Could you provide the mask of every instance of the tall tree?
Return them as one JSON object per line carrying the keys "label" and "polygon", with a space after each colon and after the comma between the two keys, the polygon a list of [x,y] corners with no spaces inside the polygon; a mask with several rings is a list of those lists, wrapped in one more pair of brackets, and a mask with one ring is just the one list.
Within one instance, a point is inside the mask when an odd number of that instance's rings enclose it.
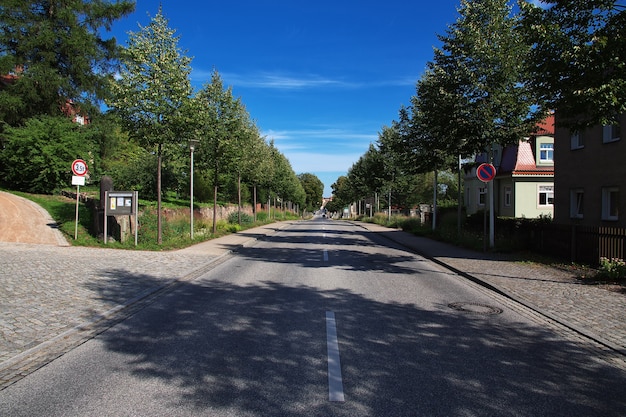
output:
{"label": "tall tree", "polygon": [[320,179],[313,174],[309,173],[303,173],[298,175],[298,178],[304,190],[306,195],[304,207],[306,210],[313,211],[321,207],[323,198],[323,190],[324,186]]}
{"label": "tall tree", "polygon": [[350,193],[348,189],[348,180],[347,176],[341,176],[337,178],[336,182],[331,185],[333,191],[332,196],[332,200],[326,204],[326,208],[331,212],[343,212],[343,209],[349,205],[351,201]]}
{"label": "tall tree", "polygon": [[236,132],[233,132],[233,143],[232,150],[233,168],[237,174],[238,213],[238,223],[241,224],[242,192],[242,180],[253,177],[258,168],[258,159],[261,154],[257,152],[262,144],[258,129],[250,117],[244,105],[237,99],[238,105],[236,109],[238,114],[238,124]]}
{"label": "tall tree", "polygon": [[130,135],[149,151],[157,151],[157,180],[158,244],[162,244],[161,187],[161,178],[163,147],[188,140],[189,130],[192,88],[190,83],[191,61],[178,47],[179,38],[175,36],[175,30],[168,28],[168,22],[160,8],[157,15],[152,18],[150,24],[139,31],[129,33],[128,45],[122,52],[120,78],[111,84],[113,95],[109,104],[119,115]]}
{"label": "tall tree", "polygon": [[265,186],[269,186],[270,180],[273,176],[273,165],[270,156],[271,154],[269,146],[262,137],[258,136],[253,142],[250,150],[248,162],[244,163],[247,169],[244,169],[245,180],[253,187],[253,196],[254,220],[257,221],[257,205],[259,188]]}
{"label": "tall tree", "polygon": [[67,99],[81,104],[84,110],[103,96],[107,89],[107,79],[113,73],[116,54],[116,39],[103,39],[103,30],[110,30],[114,21],[134,11],[134,1],[124,0],[112,2],[104,0],[76,0],[70,1],[52,0],[3,0],[0,6],[0,74],[6,77],[0,95],[0,119],[12,126],[21,125],[26,118],[38,115],[60,116]]}
{"label": "tall tree", "polygon": [[516,142],[531,131],[537,118],[544,116],[539,112],[533,111],[533,106],[541,104],[525,82],[527,78],[523,62],[531,48],[520,35],[519,17],[513,14],[507,0],[462,0],[457,21],[449,26],[445,35],[439,37],[443,46],[435,49],[434,60],[428,64],[428,69],[417,85],[416,94],[412,99],[412,119],[409,140],[415,162],[421,172],[430,169],[434,170],[434,202],[436,206],[437,172],[451,166],[459,155],[470,156],[488,151],[496,144],[504,146]]}
{"label": "tall tree", "polygon": [[435,148],[452,155],[471,155],[482,152],[493,144],[505,145],[516,142],[530,131],[535,121],[532,108],[537,102],[523,82],[525,78],[523,63],[530,47],[524,43],[519,33],[518,17],[514,16],[507,0],[461,0],[458,20],[449,26],[446,35],[439,37],[442,42],[441,48],[435,49],[434,61],[429,64],[429,70],[418,86],[418,102],[414,114],[421,118],[420,125],[421,134],[431,139]]}
{"label": "tall tree", "polygon": [[220,175],[227,173],[236,173],[239,179],[244,166],[237,165],[245,155],[247,143],[252,140],[253,128],[248,115],[240,99],[233,97],[232,88],[224,88],[221,77],[215,69],[211,77],[211,82],[206,84],[195,96],[200,139],[199,154],[199,167],[209,170],[212,176],[214,191],[213,234],[217,229],[217,196],[220,185]]}
{"label": "tall tree", "polygon": [[274,198],[278,198],[283,202],[290,201],[296,204],[304,205],[305,199],[305,192],[292,167],[289,161],[275,146],[272,140],[269,145],[270,151],[270,157],[273,165],[272,174],[269,185],[270,193],[271,198],[273,192]]}
{"label": "tall tree", "polygon": [[614,116],[626,112],[626,4],[623,0],[553,1],[543,0],[544,5],[538,7],[528,2],[520,2],[525,36],[528,43],[532,45],[532,51],[523,61],[527,63],[530,72],[529,83],[546,104],[547,109],[556,110],[564,115],[559,121],[568,127],[579,129],[598,124],[612,124]]}

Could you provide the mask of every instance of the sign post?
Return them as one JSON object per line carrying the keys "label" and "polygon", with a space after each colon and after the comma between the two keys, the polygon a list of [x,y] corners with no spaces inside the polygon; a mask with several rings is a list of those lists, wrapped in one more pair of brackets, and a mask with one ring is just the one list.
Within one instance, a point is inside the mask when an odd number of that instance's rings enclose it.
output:
{"label": "sign post", "polygon": [[[496,170],[495,166],[489,163],[482,163],[477,169],[476,174],[479,180],[486,184],[491,182],[495,178],[496,174]],[[484,211],[484,220],[483,247],[485,253],[487,249],[487,212],[486,207]],[[489,194],[489,199],[493,198],[491,191]],[[492,190],[492,186],[488,188]],[[487,203],[485,200],[485,207]],[[493,225],[492,228],[493,231]]]}
{"label": "sign post", "polygon": [[77,188],[76,193],[75,225],[75,234],[74,238],[76,241],[78,232],[79,208],[79,189],[80,185],[85,185],[85,176],[88,171],[87,165],[83,159],[77,159],[73,161],[71,166],[73,174],[72,179],[72,185],[76,185]]}

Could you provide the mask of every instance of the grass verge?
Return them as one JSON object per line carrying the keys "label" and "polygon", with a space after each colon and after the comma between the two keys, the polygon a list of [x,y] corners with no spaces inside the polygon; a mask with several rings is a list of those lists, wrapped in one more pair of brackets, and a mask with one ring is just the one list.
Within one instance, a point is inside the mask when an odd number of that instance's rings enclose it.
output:
{"label": "grass verge", "polygon": [[91,233],[94,224],[93,211],[83,203],[79,203],[79,217],[77,238],[74,239],[76,224],[75,220],[76,212],[76,201],[61,195],[42,195],[9,191],[12,193],[35,202],[48,212],[54,220],[71,245],[123,249],[157,251],[181,249],[192,245],[240,231],[279,221],[290,220],[295,220],[299,218],[296,214],[288,212],[272,211],[272,217],[268,216],[266,212],[258,212],[256,222],[247,215],[241,225],[223,220],[219,220],[214,234],[212,222],[194,218],[194,240],[190,239],[190,219],[188,210],[182,209],[174,216],[162,216],[162,244],[157,244],[157,226],[156,203],[140,200],[140,209],[138,237],[138,243],[136,247],[132,238],[125,242],[110,241],[105,245],[103,241]]}

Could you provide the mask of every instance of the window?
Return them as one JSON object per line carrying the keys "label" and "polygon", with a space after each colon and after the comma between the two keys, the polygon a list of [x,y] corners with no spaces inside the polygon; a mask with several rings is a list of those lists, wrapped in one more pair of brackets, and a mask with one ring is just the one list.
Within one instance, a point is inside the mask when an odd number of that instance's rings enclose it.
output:
{"label": "window", "polygon": [[508,186],[505,186],[504,189],[504,203],[505,207],[510,207],[512,203],[512,187]]}
{"label": "window", "polygon": [[619,189],[616,187],[606,187],[602,189],[602,219],[611,221],[618,220],[619,204]]}
{"label": "window", "polygon": [[616,141],[620,140],[621,132],[620,126],[617,124],[614,124],[610,125],[604,125],[603,128],[603,143],[613,142]]}
{"label": "window", "polygon": [[539,206],[552,206],[554,197],[554,185],[540,185],[538,188],[538,198]]}
{"label": "window", "polygon": [[584,193],[583,189],[574,189],[570,191],[570,218],[583,218],[584,197]]}
{"label": "window", "polygon": [[577,133],[572,133],[571,138],[571,149],[579,149],[584,148],[584,137],[582,132],[575,132]]}
{"label": "window", "polygon": [[540,162],[543,163],[553,163],[554,159],[553,160],[554,152],[554,144],[552,143],[541,143],[540,146]]}
{"label": "window", "polygon": [[480,206],[484,206],[486,203],[486,187],[480,187],[478,190],[478,205]]}

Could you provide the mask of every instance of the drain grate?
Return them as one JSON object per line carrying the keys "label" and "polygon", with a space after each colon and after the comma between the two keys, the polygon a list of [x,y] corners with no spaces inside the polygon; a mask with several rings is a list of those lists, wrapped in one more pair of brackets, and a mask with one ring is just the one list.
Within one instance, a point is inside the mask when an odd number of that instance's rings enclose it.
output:
{"label": "drain grate", "polygon": [[500,308],[479,303],[469,302],[456,302],[448,304],[448,307],[458,311],[475,314],[484,315],[495,315],[500,314],[504,311]]}

